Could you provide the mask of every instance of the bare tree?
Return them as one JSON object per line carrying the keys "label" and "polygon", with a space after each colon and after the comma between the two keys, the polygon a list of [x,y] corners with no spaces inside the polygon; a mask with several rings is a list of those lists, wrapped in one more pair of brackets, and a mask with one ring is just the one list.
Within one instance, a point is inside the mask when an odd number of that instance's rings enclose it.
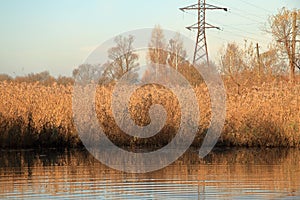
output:
{"label": "bare tree", "polygon": [[187,55],[186,51],[184,48],[183,42],[181,38],[179,33],[176,33],[176,34],[173,38],[169,40],[168,51],[169,55],[167,61],[169,65],[176,69],[176,71],[178,71],[178,67],[183,65],[186,59]]}
{"label": "bare tree", "polygon": [[[300,19],[299,21],[300,15],[300,9],[292,11],[285,8],[282,8],[279,12],[279,13],[270,17],[268,22],[269,26],[266,31],[269,33],[271,33],[274,38],[277,42],[277,47],[281,54],[282,54],[285,58],[286,56],[289,63],[290,77],[291,82],[292,81],[294,80],[295,66],[294,49],[293,47],[294,33],[299,36],[300,34]],[[298,15],[298,20],[296,20],[296,24],[293,23],[295,22],[294,17]],[[298,51],[299,53],[299,49],[298,47]]]}
{"label": "bare tree", "polygon": [[105,69],[102,77],[102,81],[113,81],[117,80],[122,77],[125,73],[130,72],[134,72],[137,68],[139,64],[138,62],[137,64],[138,58],[138,54],[134,53],[133,51],[133,47],[134,37],[131,35],[127,36],[129,37],[117,36],[115,39],[116,46],[109,49],[108,52],[108,57],[110,60],[103,65]]}

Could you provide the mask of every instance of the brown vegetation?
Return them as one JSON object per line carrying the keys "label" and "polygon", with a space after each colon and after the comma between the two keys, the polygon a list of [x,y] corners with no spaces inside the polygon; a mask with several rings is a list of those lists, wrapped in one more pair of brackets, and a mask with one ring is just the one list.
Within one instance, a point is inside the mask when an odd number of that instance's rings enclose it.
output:
{"label": "brown vegetation", "polygon": [[230,89],[227,84],[227,117],[224,132],[220,139],[227,144],[242,146],[270,146],[274,147],[283,146],[290,146],[294,147],[300,145],[300,96],[300,87],[299,83],[295,85],[282,81],[277,82],[276,78],[274,81],[256,86],[256,84],[251,83],[241,89],[239,94],[235,90]]}
{"label": "brown vegetation", "polygon": [[[276,147],[280,146],[291,147],[300,146],[300,96],[300,84],[290,84],[282,81],[271,81],[258,85],[246,83],[241,85],[238,91],[231,79],[225,81],[227,96],[227,103],[226,107],[227,113],[226,122],[219,141],[219,145],[250,146],[269,146]],[[0,82],[0,148],[45,147],[53,146],[58,147],[77,146],[81,144],[72,119],[72,100],[73,86],[55,84],[47,86],[35,83]],[[149,123],[148,110],[153,103],[162,104],[168,112],[168,119],[164,128],[155,136],[145,139],[138,139],[125,134],[116,125],[110,108],[111,100],[112,86],[99,86],[97,93],[96,108],[99,121],[105,132],[112,141],[121,146],[144,146],[159,147],[168,143],[175,135],[179,127],[180,113],[179,105],[175,95],[165,88],[153,85],[147,85],[137,90],[131,98],[130,112],[137,125],[145,125]],[[200,106],[201,118],[199,125],[199,131],[194,142],[196,146],[200,145],[210,121],[210,105],[206,85],[199,85],[194,88]],[[185,88],[178,88],[183,92]]]}

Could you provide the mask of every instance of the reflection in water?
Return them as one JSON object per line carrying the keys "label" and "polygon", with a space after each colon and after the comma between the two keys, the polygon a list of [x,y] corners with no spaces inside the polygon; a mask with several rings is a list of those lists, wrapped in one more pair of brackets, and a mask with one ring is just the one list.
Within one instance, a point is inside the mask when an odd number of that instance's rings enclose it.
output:
{"label": "reflection in water", "polygon": [[30,199],[53,198],[82,198],[123,199],[205,199],[220,199],[244,198],[257,199],[262,198],[273,199],[279,198],[300,199],[300,150],[294,149],[232,149],[230,150],[216,150],[202,160],[198,158],[197,151],[191,150],[170,166],[158,171],[145,174],[129,174],[110,169],[93,158],[87,151],[79,150],[59,151],[55,150],[39,151],[0,151],[0,199],[5,197]]}

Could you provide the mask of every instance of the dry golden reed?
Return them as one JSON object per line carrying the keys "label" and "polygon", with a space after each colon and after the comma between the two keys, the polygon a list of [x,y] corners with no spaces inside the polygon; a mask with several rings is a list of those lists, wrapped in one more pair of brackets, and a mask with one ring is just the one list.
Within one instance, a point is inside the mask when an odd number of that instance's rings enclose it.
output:
{"label": "dry golden reed", "polygon": [[[72,119],[72,101],[73,85],[66,86],[55,84],[47,86],[36,83],[14,83],[0,82],[0,148],[41,147],[75,147],[81,144]],[[300,92],[300,84],[292,85],[281,82],[277,83],[273,82],[263,84],[259,86],[249,86],[241,88],[239,93],[225,81],[227,97],[226,109],[227,113],[224,129],[219,141],[219,145],[238,146],[252,146],[293,147],[300,146],[300,132],[299,128],[300,120]],[[168,114],[168,118],[165,127],[155,136],[145,139],[137,139],[122,132],[115,123],[111,109],[111,97],[113,86],[101,86],[97,87],[96,104],[97,116],[102,127],[109,138],[119,146],[144,146],[159,147],[165,145],[173,138],[177,131],[180,123],[180,107],[175,95],[166,88],[155,85],[146,85],[135,92],[130,100],[130,107],[131,116],[137,125],[145,125],[151,122],[147,112],[151,105],[157,103],[164,106]],[[193,144],[199,146],[209,125],[211,114],[209,98],[207,87],[203,84],[194,88],[200,107],[200,113],[199,130]],[[184,88],[177,88],[184,93]],[[82,117],[89,117],[83,112]]]}

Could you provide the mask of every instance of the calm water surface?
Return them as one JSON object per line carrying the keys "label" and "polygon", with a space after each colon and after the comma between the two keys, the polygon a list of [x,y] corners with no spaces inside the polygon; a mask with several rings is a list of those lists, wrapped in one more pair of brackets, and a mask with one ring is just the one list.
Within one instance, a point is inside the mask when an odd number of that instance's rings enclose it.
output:
{"label": "calm water surface", "polygon": [[103,165],[92,157],[88,152],[81,150],[58,151],[53,149],[45,151],[28,150],[24,151],[0,151],[0,198],[25,199],[47,199],[51,198],[66,199],[84,199],[89,198],[96,199],[300,199],[300,149],[220,149],[213,152],[204,159],[199,159],[196,150],[190,150],[175,163],[161,170],[145,174],[128,174],[111,169]]}

